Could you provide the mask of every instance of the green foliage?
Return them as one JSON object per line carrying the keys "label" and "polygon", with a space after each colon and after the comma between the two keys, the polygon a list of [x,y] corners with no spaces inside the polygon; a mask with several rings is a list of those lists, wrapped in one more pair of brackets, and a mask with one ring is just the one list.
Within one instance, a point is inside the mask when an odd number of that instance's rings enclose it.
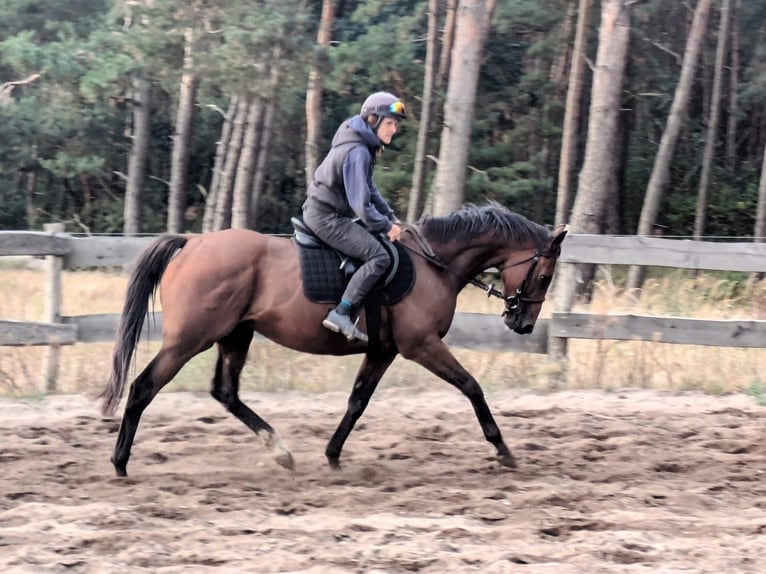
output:
{"label": "green foliage", "polygon": [[[714,237],[749,237],[753,234],[755,214],[757,209],[757,182],[734,181],[728,184],[724,179],[714,182],[706,210],[705,236]],[[674,191],[669,194],[665,211],[662,218],[671,227],[673,235],[693,236],[697,201],[696,195]]]}
{"label": "green foliage", "polygon": [[757,380],[751,383],[745,391],[746,394],[754,399],[759,406],[766,406],[766,385],[763,381]]}
{"label": "green foliage", "polygon": [[102,102],[108,99],[110,95],[115,95],[115,88],[119,88],[120,95],[128,90],[130,75],[137,69],[137,62],[128,54],[121,51],[121,45],[113,35],[103,36],[99,34],[93,36],[85,47],[86,51],[80,53],[80,57],[86,62],[86,68],[79,82],[79,93],[88,102]]}
{"label": "green foliage", "polygon": [[[321,151],[325,151],[339,122],[356,113],[369,92],[389,90],[405,98],[411,115],[376,167],[376,183],[401,214],[407,206],[419,118],[425,56],[426,0],[358,0],[338,4],[331,49],[314,46],[322,3],[297,0],[193,0],[156,0],[151,5],[115,0],[6,0],[0,4],[0,75],[4,82],[41,74],[37,80],[14,89],[6,105],[0,105],[0,197],[3,205],[0,226],[25,228],[29,214],[86,225],[93,231],[119,231],[131,132],[133,75],[142,74],[152,85],[152,136],[149,171],[143,195],[146,231],[164,229],[175,109],[183,65],[184,35],[188,28],[194,31],[194,71],[200,81],[189,163],[186,222],[192,231],[199,227],[225,109],[232,93],[254,92],[277,101],[265,189],[259,207],[258,229],[270,232],[288,231],[289,217],[299,211],[305,192],[303,153],[305,134],[304,100],[309,65],[319,61],[325,81]],[[465,199],[477,203],[491,198],[544,222],[552,221],[565,94],[552,73],[572,38],[563,26],[568,0],[520,0],[498,4],[480,72]],[[622,137],[626,143],[619,155],[620,218],[624,233],[634,232],[678,77],[685,39],[678,22],[689,22],[688,4],[650,0],[633,6],[633,32],[624,91]],[[763,147],[759,113],[766,94],[766,9],[761,2],[743,2],[741,18],[741,69],[737,171],[727,173],[719,153],[713,174],[706,229],[707,235],[749,236],[752,232]],[[659,216],[669,235],[691,235],[707,116],[715,34],[708,33],[705,54],[674,157]],[[426,152],[437,158],[445,88],[436,93],[435,117]],[[599,11],[594,8],[588,34],[588,58],[594,61]],[[589,85],[585,85],[580,140],[586,136]],[[273,71],[280,73],[278,94],[270,93]]]}
{"label": "green foliage", "polygon": [[31,31],[23,31],[18,34],[0,43],[0,50],[2,50],[4,64],[14,69],[22,71],[37,70],[44,68],[43,53],[34,42],[35,33]]}
{"label": "green foliage", "polygon": [[64,2],[57,0],[4,0],[0,5],[0,38],[6,38],[22,30],[32,31],[40,44],[55,42],[64,34],[79,37],[85,37],[93,30],[102,25],[99,16],[105,14],[112,4],[112,0],[68,0]]}
{"label": "green foliage", "polygon": [[39,163],[41,167],[49,171],[54,175],[62,178],[75,177],[82,174],[99,173],[104,164],[103,158],[92,156],[72,156],[64,152],[57,152],[54,158],[49,160],[41,159]]}
{"label": "green foliage", "polygon": [[335,28],[338,44],[330,53],[333,71],[327,79],[327,89],[344,98],[334,110],[343,118],[356,113],[365,97],[373,91],[388,90],[409,101],[420,93],[419,86],[422,76],[422,62],[425,48],[419,37],[422,33],[422,19],[419,12],[414,12],[407,2],[378,2],[374,0],[363,0],[348,19],[340,19]]}
{"label": "green foliage", "polygon": [[16,190],[11,190],[5,189],[0,191],[0,202],[3,207],[0,211],[0,229],[13,229],[26,228],[26,212],[25,199],[24,195]]}

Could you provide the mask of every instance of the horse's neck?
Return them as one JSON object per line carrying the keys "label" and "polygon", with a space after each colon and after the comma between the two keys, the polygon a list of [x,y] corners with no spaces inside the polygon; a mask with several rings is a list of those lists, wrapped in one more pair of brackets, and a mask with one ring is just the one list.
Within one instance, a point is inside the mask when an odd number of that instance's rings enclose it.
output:
{"label": "horse's neck", "polygon": [[434,247],[436,252],[447,265],[448,269],[459,278],[463,280],[457,287],[462,288],[466,282],[497,262],[501,246],[486,238],[478,238],[461,244],[450,243],[446,245]]}

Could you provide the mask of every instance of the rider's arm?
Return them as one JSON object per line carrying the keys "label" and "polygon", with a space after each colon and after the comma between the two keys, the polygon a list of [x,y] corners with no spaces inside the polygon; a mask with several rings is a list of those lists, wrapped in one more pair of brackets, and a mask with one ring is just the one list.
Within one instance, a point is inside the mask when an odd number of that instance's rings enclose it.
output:
{"label": "rider's arm", "polygon": [[[349,151],[344,160],[343,169],[344,184],[347,198],[352,209],[370,231],[387,233],[391,230],[392,222],[389,214],[393,215],[393,211],[387,205],[369,178],[371,157],[366,148],[359,146]],[[385,205],[386,211],[381,213],[374,201],[380,201]],[[374,195],[378,199],[373,199]]]}

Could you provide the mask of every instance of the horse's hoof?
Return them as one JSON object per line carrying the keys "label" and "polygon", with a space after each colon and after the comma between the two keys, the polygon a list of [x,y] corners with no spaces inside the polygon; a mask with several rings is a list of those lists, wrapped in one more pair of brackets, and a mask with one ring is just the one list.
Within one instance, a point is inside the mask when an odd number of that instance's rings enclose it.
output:
{"label": "horse's hoof", "polygon": [[275,454],[275,461],[281,466],[288,470],[293,471],[294,469],[294,459],[289,451],[283,451]]}
{"label": "horse's hoof", "polygon": [[267,447],[269,447],[274,452],[274,460],[281,466],[289,470],[294,470],[294,461],[292,455],[280,436],[276,431],[272,430],[266,437],[264,441]]}
{"label": "horse's hoof", "polygon": [[339,457],[327,457],[328,462],[330,467],[334,470],[339,470],[341,467],[340,461]]}
{"label": "horse's hoof", "polygon": [[517,468],[517,464],[515,459],[512,454],[508,453],[498,454],[496,457],[497,461],[502,465],[508,468],[512,468],[513,469]]}
{"label": "horse's hoof", "polygon": [[117,476],[120,477],[127,477],[127,473],[126,468],[125,466],[116,466],[115,464],[115,471]]}

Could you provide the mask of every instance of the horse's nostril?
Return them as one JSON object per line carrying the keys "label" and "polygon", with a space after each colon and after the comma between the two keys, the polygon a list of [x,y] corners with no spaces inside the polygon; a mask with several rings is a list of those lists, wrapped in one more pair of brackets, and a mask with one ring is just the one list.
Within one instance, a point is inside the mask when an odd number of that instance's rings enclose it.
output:
{"label": "horse's nostril", "polygon": [[531,334],[533,331],[534,326],[532,325],[525,325],[523,326],[519,326],[514,328],[514,331],[518,334]]}
{"label": "horse's nostril", "polygon": [[532,333],[535,324],[524,323],[520,317],[514,317],[506,316],[505,323],[506,327],[518,334],[528,334]]}

